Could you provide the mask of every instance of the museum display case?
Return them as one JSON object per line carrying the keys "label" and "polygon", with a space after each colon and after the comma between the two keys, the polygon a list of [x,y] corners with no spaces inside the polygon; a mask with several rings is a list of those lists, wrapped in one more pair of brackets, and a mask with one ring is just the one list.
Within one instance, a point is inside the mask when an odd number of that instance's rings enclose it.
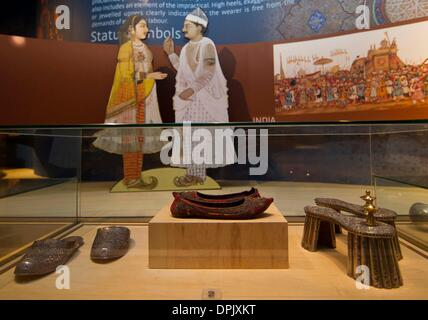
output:
{"label": "museum display case", "polygon": [[79,176],[78,172],[80,165],[80,143],[81,139],[67,130],[56,131],[54,136],[51,130],[28,130],[18,133],[2,129],[0,140],[1,152],[0,197],[2,201],[0,208],[1,239],[0,244],[0,260],[2,265],[6,265],[15,258],[35,240],[55,237],[77,224]]}
{"label": "museum display case", "polygon": [[[344,259],[336,271],[355,288],[354,282],[346,271],[346,256],[354,251],[346,251],[347,235],[372,237],[355,227],[355,223],[363,223],[367,216],[362,195],[367,191],[371,192],[375,212],[374,219],[388,243],[390,261],[384,262],[400,277],[392,281],[392,288],[411,286],[417,296],[424,293],[413,279],[406,278],[403,262],[416,251],[426,252],[428,225],[428,194],[427,190],[428,164],[428,121],[396,121],[390,122],[270,123],[236,123],[137,125],[109,125],[2,127],[0,131],[1,159],[1,186],[0,213],[2,278],[13,277],[14,269],[24,253],[41,252],[33,242],[49,239],[64,239],[66,244],[51,243],[54,257],[59,247],[72,248],[66,260],[79,272],[79,286],[99,272],[106,275],[117,272],[119,266],[127,275],[123,281],[132,283],[132,274],[142,268],[146,273],[142,277],[151,284],[150,293],[157,297],[180,296],[180,291],[169,293],[166,282],[179,270],[197,272],[193,285],[203,289],[205,297],[215,278],[225,275],[226,270],[245,270],[246,277],[263,269],[287,270],[298,279],[305,276],[305,265],[311,266],[311,259]],[[161,152],[143,155],[141,185],[129,186],[125,183],[123,156],[99,149],[94,142],[101,137],[111,139],[137,138],[141,143],[153,139],[163,144]],[[193,162],[198,153],[205,162],[214,161],[215,166],[206,166],[206,180],[185,186],[177,186],[175,178],[187,172],[183,165],[186,145],[190,148]],[[313,224],[321,223],[319,243],[323,249],[314,251]],[[326,241],[324,219],[332,222],[334,238]],[[266,199],[267,207],[255,212],[257,199]],[[104,257],[121,257],[109,263],[96,263]],[[29,282],[24,287],[36,291],[40,282]],[[18,296],[24,288],[17,281],[13,290]],[[377,287],[391,287],[390,282],[376,281]],[[268,292],[253,293],[254,297],[267,297],[272,293]],[[157,279],[161,282],[165,291],[154,289]],[[202,270],[218,273],[205,279]],[[322,247],[334,243],[337,253]],[[197,216],[182,217],[196,208]],[[234,154],[233,160],[226,160],[230,148]],[[306,209],[316,205],[333,209]],[[226,282],[229,286],[233,281],[228,274]],[[239,293],[235,292],[228,297],[240,297]],[[111,244],[101,249],[103,241]],[[48,289],[41,297],[51,295]],[[244,215],[255,211],[254,217]],[[214,295],[222,293],[213,289]],[[325,199],[335,200],[326,204]]]}
{"label": "museum display case", "polygon": [[[267,318],[258,300],[420,300],[428,299],[428,85],[428,0],[360,0],[338,1],[304,0],[193,1],[185,0],[104,0],[82,1],[58,0],[13,1],[0,12],[0,92],[2,111],[0,119],[0,300],[119,300],[174,300],[161,306],[151,302],[138,310],[154,311],[161,319],[179,315],[225,318],[239,316],[251,306],[250,316]],[[405,310],[394,305],[375,309],[379,312]],[[93,307],[99,317],[99,310],[125,310],[129,308]],[[182,304],[180,300],[225,300]],[[235,304],[234,300],[255,300],[254,304]],[[289,306],[278,305],[280,313],[289,313]],[[278,314],[271,303],[267,308]]]}

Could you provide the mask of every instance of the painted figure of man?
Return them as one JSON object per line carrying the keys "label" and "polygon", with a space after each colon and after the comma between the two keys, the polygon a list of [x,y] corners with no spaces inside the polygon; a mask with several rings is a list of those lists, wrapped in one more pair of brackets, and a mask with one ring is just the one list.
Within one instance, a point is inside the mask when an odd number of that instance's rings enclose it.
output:
{"label": "painted figure of man", "polygon": [[[175,52],[173,39],[167,38],[164,42],[164,50],[167,54],[171,63],[177,71],[176,80],[176,90],[173,102],[175,113],[175,122],[180,123],[189,121],[196,123],[229,122],[228,107],[227,83],[222,71],[214,42],[204,35],[208,25],[208,18],[201,8],[197,8],[185,17],[183,29],[184,36],[190,41],[182,49],[179,57]],[[174,182],[177,187],[187,187],[199,184],[203,184],[206,178],[206,168],[223,166],[225,165],[191,164],[182,166],[188,168],[185,176],[175,177]]]}

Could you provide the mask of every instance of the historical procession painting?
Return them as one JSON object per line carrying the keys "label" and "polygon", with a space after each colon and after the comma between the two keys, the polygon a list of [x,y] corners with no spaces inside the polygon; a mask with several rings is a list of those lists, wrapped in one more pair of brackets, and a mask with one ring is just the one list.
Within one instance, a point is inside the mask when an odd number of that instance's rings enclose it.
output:
{"label": "historical procession painting", "polygon": [[428,108],[428,41],[426,41],[426,33],[428,29],[428,21],[377,30],[361,32],[321,39],[274,45],[274,89],[276,114],[300,114],[384,110],[395,108],[405,109],[410,108]]}

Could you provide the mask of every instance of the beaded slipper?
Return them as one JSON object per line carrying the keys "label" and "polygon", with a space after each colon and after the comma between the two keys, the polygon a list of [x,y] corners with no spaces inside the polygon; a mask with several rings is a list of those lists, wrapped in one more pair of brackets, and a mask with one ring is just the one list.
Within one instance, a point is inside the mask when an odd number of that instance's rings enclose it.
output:
{"label": "beaded slipper", "polygon": [[67,262],[84,242],[82,237],[77,237],[73,236],[62,239],[51,239],[36,241],[33,244],[24,255],[22,259],[17,264],[14,272],[16,276],[36,276],[48,274],[55,271],[58,266],[63,265]]}
{"label": "beaded slipper", "polygon": [[130,231],[127,227],[123,227],[112,226],[110,227],[99,228],[93,243],[91,251],[91,259],[96,260],[108,260],[120,258],[126,254],[128,250],[130,241]]}

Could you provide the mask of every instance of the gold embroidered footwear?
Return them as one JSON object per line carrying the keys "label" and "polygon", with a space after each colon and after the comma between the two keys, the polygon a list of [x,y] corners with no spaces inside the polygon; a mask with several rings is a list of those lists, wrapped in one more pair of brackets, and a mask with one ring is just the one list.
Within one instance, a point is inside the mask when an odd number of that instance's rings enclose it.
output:
{"label": "gold embroidered footwear", "polygon": [[128,188],[145,189],[149,189],[150,190],[155,188],[158,184],[158,180],[156,177],[152,176],[149,177],[150,181],[149,183],[145,182],[143,179],[139,179],[133,180],[127,183],[124,182],[124,183],[127,187]]}
{"label": "gold embroidered footwear", "polygon": [[201,185],[202,185],[206,182],[205,181],[203,178],[196,176],[184,175],[186,176],[178,176],[174,178],[174,182],[175,186],[180,187],[189,187],[200,184]]}

